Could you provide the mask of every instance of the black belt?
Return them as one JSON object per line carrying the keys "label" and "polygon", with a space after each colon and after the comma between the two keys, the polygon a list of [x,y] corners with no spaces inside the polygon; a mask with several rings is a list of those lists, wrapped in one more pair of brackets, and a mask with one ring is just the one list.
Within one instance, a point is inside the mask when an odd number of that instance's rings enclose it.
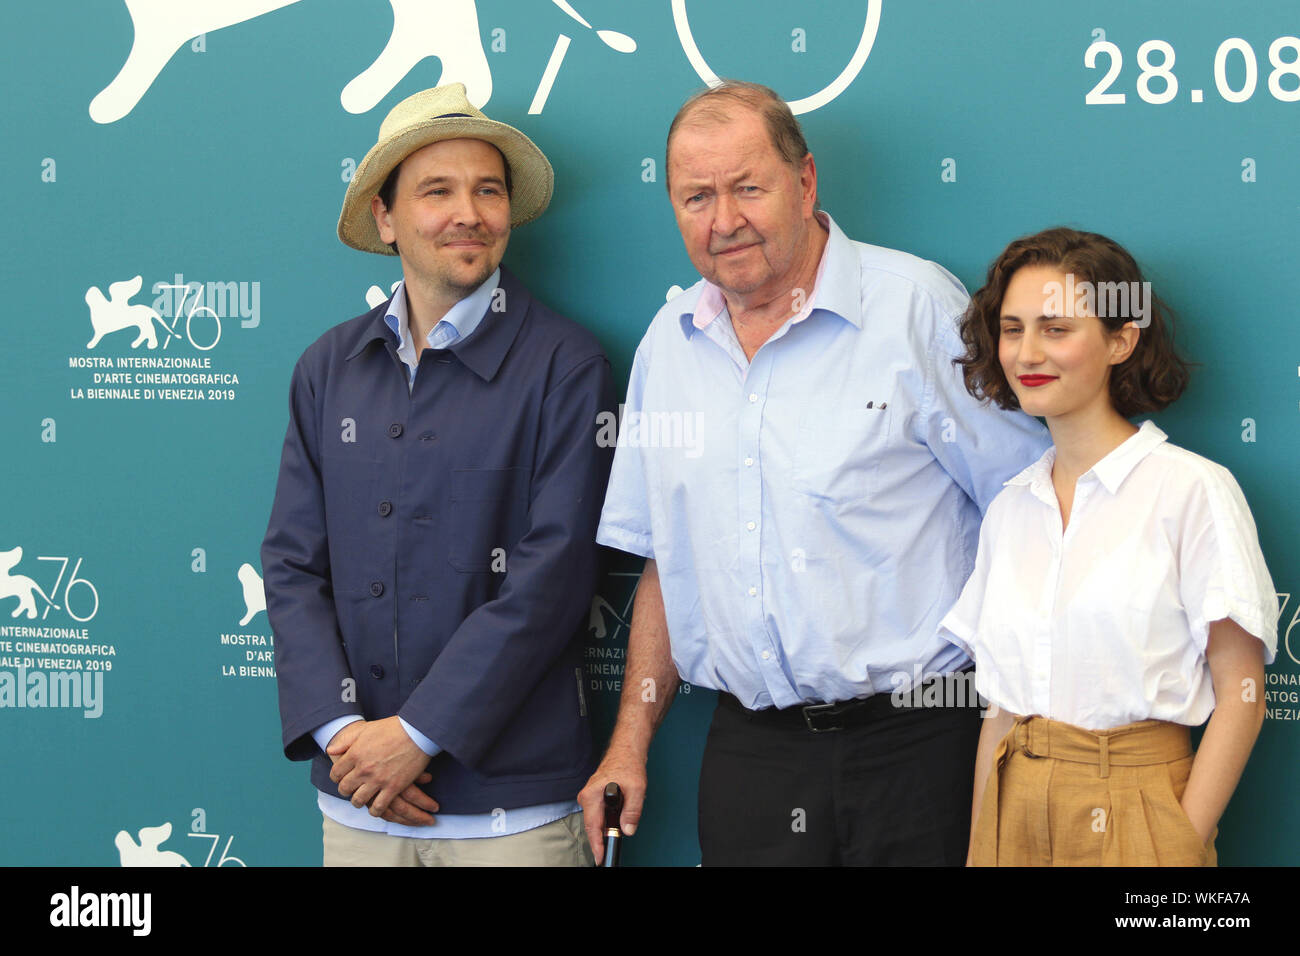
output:
{"label": "black belt", "polygon": [[[831,703],[816,703],[780,708],[749,709],[730,693],[718,692],[718,704],[742,715],[750,721],[794,729],[803,729],[813,733],[825,733],[868,724],[900,710],[924,709],[925,704],[915,702],[922,700],[925,688],[934,682],[954,678],[954,673],[935,677],[922,683],[919,693],[910,689],[898,695],[882,692],[866,697]],[[974,667],[968,667],[959,673],[970,671]]]}

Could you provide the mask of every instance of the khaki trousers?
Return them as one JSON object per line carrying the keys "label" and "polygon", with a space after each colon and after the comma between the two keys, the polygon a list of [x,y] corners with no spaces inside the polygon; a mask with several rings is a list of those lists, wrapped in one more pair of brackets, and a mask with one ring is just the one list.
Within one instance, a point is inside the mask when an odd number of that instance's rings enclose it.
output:
{"label": "khaki trousers", "polygon": [[486,866],[594,866],[594,859],[583,826],[583,814],[577,812],[543,826],[509,835],[468,839],[424,839],[396,836],[344,826],[327,817],[323,817],[324,866]]}
{"label": "khaki trousers", "polygon": [[972,839],[972,866],[1215,866],[1214,835],[1204,844],[1180,805],[1193,760],[1188,727],[1152,719],[1095,733],[1064,723],[1033,716],[1019,718],[998,746]]}

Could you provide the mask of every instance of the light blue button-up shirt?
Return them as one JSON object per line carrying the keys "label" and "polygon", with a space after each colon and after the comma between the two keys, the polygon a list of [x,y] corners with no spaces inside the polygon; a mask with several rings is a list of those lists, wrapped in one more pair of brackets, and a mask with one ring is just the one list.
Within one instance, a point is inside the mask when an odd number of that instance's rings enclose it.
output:
{"label": "light blue button-up shirt", "polygon": [[[433,826],[407,826],[372,816],[368,809],[355,807],[350,802],[318,791],[318,805],[323,814],[337,822],[357,829],[384,832],[390,835],[420,838],[456,839],[500,836],[526,831],[562,818],[581,809],[575,801],[516,808],[498,813],[480,814],[436,814]],[[471,294],[454,305],[426,336],[429,348],[445,349],[476,330],[491,306],[500,278],[499,268]],[[417,355],[409,325],[408,306],[403,281],[395,289],[384,318],[397,339],[397,354],[407,368],[409,388],[413,386],[418,369]],[[349,716],[335,719],[313,731],[313,737],[323,751],[336,733],[348,724],[363,718]],[[431,757],[442,751],[436,743],[399,717],[399,723],[420,749]]]}
{"label": "light blue button-up shirt", "polygon": [[[427,335],[426,340],[428,347],[435,349],[446,349],[456,342],[467,337],[477,329],[492,302],[493,296],[499,285],[500,271],[498,267],[474,292],[451,307]],[[418,368],[417,356],[412,335],[409,328],[408,307],[403,280],[395,289],[384,318],[385,322],[398,339],[397,354],[407,368],[409,385],[412,389]]]}
{"label": "light blue button-up shirt", "polygon": [[901,682],[964,667],[970,659],[936,632],[974,566],[981,515],[1006,480],[1037,459],[1051,442],[1044,426],[1026,415],[982,405],[967,393],[953,358],[964,351],[956,328],[969,300],[961,284],[942,267],[901,252],[853,242],[823,213],[830,235],[808,303],[747,361],[719,290],[703,280],[665,305],[654,318],[635,355],[614,464],[597,540],[656,560],[675,665],[685,681],[731,693],[752,709],[844,700],[897,690]]}

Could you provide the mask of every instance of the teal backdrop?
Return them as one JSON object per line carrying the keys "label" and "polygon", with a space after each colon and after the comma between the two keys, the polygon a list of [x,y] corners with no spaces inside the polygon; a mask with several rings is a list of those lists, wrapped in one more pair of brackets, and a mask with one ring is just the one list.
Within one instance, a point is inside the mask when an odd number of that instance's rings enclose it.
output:
{"label": "teal backdrop", "polygon": [[[1198,366],[1186,397],[1157,420],[1175,442],[1229,466],[1246,493],[1279,594],[1279,657],[1267,673],[1268,719],[1218,838],[1223,864],[1296,864],[1300,826],[1292,810],[1300,774],[1300,558],[1296,494],[1300,447],[1300,345],[1294,287],[1300,223],[1299,7],[1291,0],[1056,4],[954,0],[675,0],[299,0],[50,0],[6,7],[3,174],[13,201],[5,258],[0,439],[0,759],[11,796],[0,819],[0,865],[318,864],[321,826],[305,767],[281,756],[270,628],[259,604],[259,547],[270,509],[294,360],[326,328],[362,312],[399,277],[397,261],[344,248],[334,233],[345,184],[391,106],[415,91],[456,78],[490,115],[521,128],[547,153],[556,170],[555,199],[542,219],[514,233],[505,260],[540,297],[598,334],[623,385],[639,338],[671,287],[696,281],[663,192],[663,139],[676,106],[712,72],[765,82],[796,104],[817,163],[822,203],[851,237],[936,259],[975,289],[988,263],[1012,237],[1060,223],[1108,233],[1131,248],[1179,315],[1179,342]],[[696,864],[695,785],[713,694],[684,687],[652,751],[645,825],[625,850],[628,864]],[[606,734],[618,693],[637,563],[615,563],[592,614],[588,685]]]}

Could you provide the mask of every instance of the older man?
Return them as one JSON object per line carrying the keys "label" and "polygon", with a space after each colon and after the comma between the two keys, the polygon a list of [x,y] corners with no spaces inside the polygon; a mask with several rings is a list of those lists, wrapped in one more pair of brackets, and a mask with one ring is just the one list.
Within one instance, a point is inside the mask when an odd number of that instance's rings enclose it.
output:
{"label": "older man", "polygon": [[937,626],[973,567],[981,514],[1005,481],[1038,457],[1048,443],[1045,430],[1029,417],[980,406],[968,396],[951,361],[962,349],[956,326],[968,300],[960,283],[939,266],[900,252],[852,242],[817,205],[817,169],[796,121],[776,93],[754,84],[728,83],[692,97],[673,120],[667,146],[668,192],[687,252],[704,279],[657,314],[636,353],[626,407],[642,423],[677,415],[695,426],[691,449],[673,448],[634,430],[621,436],[597,540],[648,559],[635,602],[622,700],[608,754],[581,794],[590,839],[599,856],[598,794],[608,780],[627,792],[623,824],[631,833],[642,811],[649,741],[675,695],[678,677],[720,691],[700,776],[699,831],[704,864],[960,864],[965,858],[979,709],[939,695],[893,693],[968,667],[970,660],[937,636]]}
{"label": "older man", "polygon": [[404,279],[388,302],[323,334],[300,358],[291,385],[290,416],[275,501],[262,555],[276,657],[285,754],[309,760],[323,818],[325,864],[590,864],[575,796],[593,763],[581,671],[581,626],[593,594],[596,572],[595,531],[610,455],[596,443],[596,417],[611,404],[608,362],[594,336],[543,306],[500,264],[512,228],[540,216],[552,193],[552,169],[540,150],[520,132],[483,116],[456,84],[418,93],[394,107],[348,187],[338,234],[352,248],[399,256]]}

